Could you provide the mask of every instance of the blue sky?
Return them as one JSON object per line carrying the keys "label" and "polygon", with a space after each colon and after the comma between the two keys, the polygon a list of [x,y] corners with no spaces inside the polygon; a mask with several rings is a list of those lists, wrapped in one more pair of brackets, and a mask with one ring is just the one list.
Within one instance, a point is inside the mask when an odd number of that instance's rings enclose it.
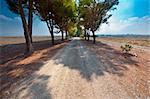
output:
{"label": "blue sky", "polygon": [[[150,34],[150,29],[147,27],[150,27],[150,0],[120,0],[120,2],[118,6],[117,5],[117,10],[109,12],[113,14],[113,16],[109,19],[109,23],[108,25],[104,24],[102,24],[98,30],[95,32],[98,34]],[[23,35],[23,31],[20,17],[17,15],[16,15],[9,11],[9,10],[5,1],[6,0],[0,0],[0,36],[19,36]],[[49,35],[49,33],[45,23],[40,21],[37,17],[34,17],[33,30],[33,35]]]}

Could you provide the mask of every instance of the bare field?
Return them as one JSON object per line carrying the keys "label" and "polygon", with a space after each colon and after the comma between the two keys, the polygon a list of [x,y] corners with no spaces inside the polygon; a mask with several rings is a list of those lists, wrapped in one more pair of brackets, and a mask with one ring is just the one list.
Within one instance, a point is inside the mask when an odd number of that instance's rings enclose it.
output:
{"label": "bare field", "polygon": [[[136,45],[141,46],[143,46],[150,47],[150,38],[127,38],[115,37],[111,38],[113,37],[106,37],[108,38],[104,37],[97,37],[97,41],[102,41],[100,40],[105,41],[110,41],[122,43],[127,43]],[[16,44],[23,43],[25,42],[24,37],[0,37],[0,45],[12,44]],[[34,42],[46,40],[51,40],[51,37],[49,36],[40,36],[42,37],[38,36],[37,37],[35,36],[34,35],[33,40]],[[56,41],[58,39],[61,39],[61,37],[55,37]]]}
{"label": "bare field", "polygon": [[121,38],[117,37],[111,38],[112,37],[108,38],[101,37],[97,38],[98,41],[102,41],[100,40],[105,41],[109,41],[123,43],[127,43],[135,45],[140,46],[150,47],[150,39],[146,38]]}
{"label": "bare field", "polygon": [[[25,43],[25,41],[24,37],[0,37],[0,45],[13,44]],[[51,37],[49,36],[40,36],[42,37],[38,36],[33,36],[33,40],[34,42],[47,40],[51,40]],[[56,40],[61,38],[59,37],[55,37]]]}

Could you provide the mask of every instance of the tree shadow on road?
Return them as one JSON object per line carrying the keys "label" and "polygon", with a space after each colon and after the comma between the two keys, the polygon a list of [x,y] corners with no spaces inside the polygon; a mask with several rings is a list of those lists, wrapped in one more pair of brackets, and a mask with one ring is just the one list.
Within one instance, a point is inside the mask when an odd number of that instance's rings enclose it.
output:
{"label": "tree shadow on road", "polygon": [[138,62],[134,59],[134,55],[130,54],[126,54],[124,53],[120,50],[118,50],[107,44],[105,44],[99,41],[97,41],[96,44],[89,43],[85,42],[85,43],[88,47],[89,50],[94,52],[96,53],[100,63],[103,64],[103,72],[106,72],[110,74],[114,74],[119,76],[123,76],[125,71],[126,71],[130,68],[128,67],[134,66],[138,66]]}
{"label": "tree shadow on road", "polygon": [[[18,58],[21,58],[25,56],[24,54],[26,46],[25,43],[19,43],[17,44],[8,44],[1,46],[0,47],[0,55],[1,53],[0,58],[0,64],[4,64],[12,60],[14,60]],[[37,51],[49,48],[49,47],[53,47],[53,45],[52,45],[50,40],[45,40],[41,41],[37,41],[33,42],[33,46],[35,51]],[[64,42],[65,42],[67,41],[57,40],[56,39],[55,44],[54,46]]]}
{"label": "tree shadow on road", "polygon": [[48,79],[51,77],[46,75],[41,75],[33,74],[35,75],[31,75],[27,78],[25,78],[21,80],[16,83],[17,86],[12,86],[11,89],[13,91],[8,92],[12,94],[8,95],[4,95],[6,96],[2,98],[19,99],[52,99],[51,97],[50,90],[47,85],[48,85]]}
{"label": "tree shadow on road", "polygon": [[[110,72],[110,73],[115,74],[119,74],[121,73],[116,73],[115,71],[126,70],[128,70],[128,67],[125,65],[132,66],[138,66],[138,61],[137,61],[133,58],[135,58],[135,56],[129,53],[123,53],[120,48],[120,50],[113,48],[113,47],[98,41],[96,44],[89,48],[90,50],[95,52],[96,53],[97,53],[99,60],[99,61],[104,63],[106,67],[106,70],[109,70],[109,68],[113,68],[112,69]],[[114,72],[113,70],[114,69]]]}
{"label": "tree shadow on road", "polygon": [[[26,45],[15,45],[17,44],[13,45],[13,44],[6,48],[3,50],[8,49],[6,51],[6,52],[10,49],[7,48],[13,48],[9,50],[15,49],[15,47],[18,47],[17,52],[6,53],[6,54],[10,54],[10,55],[11,59],[12,60],[7,61],[1,65],[0,66],[0,85],[1,83],[0,90],[0,98],[4,96],[5,96],[5,92],[13,85],[18,81],[23,79],[27,77],[36,71],[37,71],[44,65],[46,61],[52,58],[57,52],[58,51],[66,45],[68,41],[63,42],[59,40],[60,41],[56,41],[56,45],[52,46],[50,42],[48,41],[43,41],[35,42],[34,45],[35,51],[32,55],[28,57],[25,57],[21,54],[24,52],[23,50],[25,46]],[[16,58],[11,57],[11,56],[16,56]],[[5,56],[6,55],[2,56],[5,57]]]}
{"label": "tree shadow on road", "polygon": [[98,42],[95,44],[91,43],[93,42],[81,41],[81,46],[78,40],[77,43],[74,43],[70,45],[71,46],[65,49],[69,49],[65,52],[65,50],[62,52],[64,53],[63,56],[60,56],[55,59],[56,60],[56,64],[62,64],[66,67],[71,68],[69,69],[74,69],[79,71],[81,76],[87,80],[89,81],[92,80],[92,76],[99,77],[97,76],[102,76],[106,73],[119,76],[123,76],[125,71],[129,70],[128,69],[128,66],[138,66],[138,62],[133,59],[134,56],[130,55],[131,54],[124,55],[121,51],[117,50],[106,44],[99,42]]}

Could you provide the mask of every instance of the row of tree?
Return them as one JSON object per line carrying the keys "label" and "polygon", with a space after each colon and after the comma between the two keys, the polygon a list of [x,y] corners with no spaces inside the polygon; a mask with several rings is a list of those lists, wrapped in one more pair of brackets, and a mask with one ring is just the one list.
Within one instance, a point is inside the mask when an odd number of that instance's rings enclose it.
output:
{"label": "row of tree", "polygon": [[[54,33],[58,33],[61,32],[62,36],[62,40],[64,40],[64,32],[66,36],[66,40],[68,37],[68,35],[70,35],[74,36],[76,32],[81,26],[84,31],[84,33],[85,39],[87,35],[89,38],[89,34],[85,31],[90,30],[93,34],[93,40],[95,44],[95,39],[96,37],[95,32],[99,27],[102,23],[108,23],[107,21],[111,16],[111,14],[108,15],[107,13],[109,10],[113,10],[115,9],[114,6],[118,4],[118,0],[92,0],[79,0],[79,2],[72,0],[6,0],[8,5],[9,9],[13,12],[20,15],[22,21],[22,25],[24,30],[24,34],[26,42],[26,53],[31,54],[33,51],[34,50],[32,44],[32,32],[33,16],[37,16],[43,21],[46,23],[50,33],[52,41],[52,44],[54,44]],[[54,29],[60,30],[58,31],[54,31]]]}
{"label": "row of tree", "polygon": [[89,37],[90,35],[88,31],[87,33],[87,30],[92,32],[93,40],[94,44],[96,39],[95,31],[99,28],[102,23],[104,23],[108,24],[108,21],[107,21],[112,15],[113,14],[108,14],[108,11],[113,10],[114,10],[117,8],[114,6],[119,4],[119,1],[117,0],[96,0],[98,1],[94,0],[80,0],[79,5],[79,21],[81,22],[79,22],[82,27],[83,25],[85,40],[88,35],[88,39],[89,41]]}

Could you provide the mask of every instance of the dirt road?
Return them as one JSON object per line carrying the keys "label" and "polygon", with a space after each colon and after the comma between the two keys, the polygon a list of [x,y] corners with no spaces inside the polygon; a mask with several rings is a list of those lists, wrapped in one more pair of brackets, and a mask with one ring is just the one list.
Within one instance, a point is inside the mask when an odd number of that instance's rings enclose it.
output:
{"label": "dirt road", "polygon": [[[127,90],[122,87],[120,83],[112,77],[112,75],[106,72],[105,73],[105,68],[101,62],[98,59],[95,54],[88,50],[84,44],[77,38],[74,38],[69,44],[62,49],[50,60],[46,62],[44,66],[41,67],[39,71],[35,72],[34,74],[27,78],[23,79],[16,84],[18,85],[12,85],[18,87],[12,87],[14,91],[13,92],[10,98],[11,99],[133,99],[127,92]],[[137,99],[143,99],[138,97],[137,97]]]}

